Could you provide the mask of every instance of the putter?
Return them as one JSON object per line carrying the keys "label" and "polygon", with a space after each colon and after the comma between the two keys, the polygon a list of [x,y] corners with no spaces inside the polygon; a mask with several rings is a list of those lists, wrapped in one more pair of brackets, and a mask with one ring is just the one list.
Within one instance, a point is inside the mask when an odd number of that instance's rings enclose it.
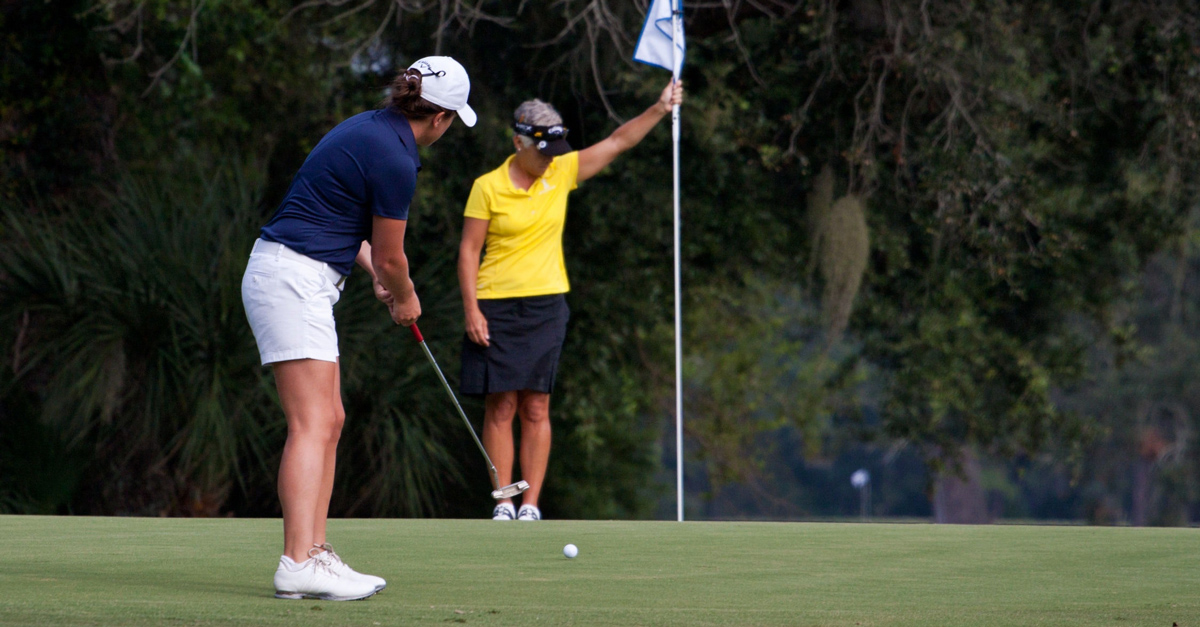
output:
{"label": "putter", "polygon": [[434,369],[458,412],[487,463],[491,476],[494,489],[492,493],[493,498],[498,500],[511,498],[522,493],[530,487],[527,481],[522,480],[507,486],[499,486],[497,471],[456,397],[426,343],[417,325],[414,323],[409,327]]}

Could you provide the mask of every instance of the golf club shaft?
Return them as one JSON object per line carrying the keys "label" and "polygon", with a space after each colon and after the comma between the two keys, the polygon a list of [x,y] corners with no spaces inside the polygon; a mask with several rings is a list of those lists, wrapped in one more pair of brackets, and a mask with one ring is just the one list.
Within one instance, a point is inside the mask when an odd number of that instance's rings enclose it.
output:
{"label": "golf club shaft", "polygon": [[494,489],[500,489],[497,471],[464,411],[461,407],[451,387],[448,383],[435,359],[423,338],[417,325],[415,323],[409,327],[430,362],[433,366],[440,380],[451,399],[460,416],[466,425],[474,441],[486,460],[493,482]]}

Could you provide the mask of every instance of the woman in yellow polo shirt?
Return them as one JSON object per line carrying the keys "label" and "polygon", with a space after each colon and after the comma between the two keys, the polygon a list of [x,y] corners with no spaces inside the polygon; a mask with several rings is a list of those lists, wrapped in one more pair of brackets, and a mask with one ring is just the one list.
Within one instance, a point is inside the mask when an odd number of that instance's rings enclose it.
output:
{"label": "woman in yellow polo shirt", "polygon": [[511,483],[514,458],[513,420],[519,415],[521,427],[520,468],[530,487],[523,494],[519,512],[510,500],[499,502],[492,515],[495,520],[541,520],[538,498],[545,478],[551,444],[550,399],[569,314],[564,294],[570,290],[561,247],[569,192],[602,170],[620,154],[638,144],[683,96],[682,85],[668,84],[657,101],[642,114],[620,126],[609,137],[581,151],[572,151],[566,140],[567,131],[557,110],[537,99],[522,103],[514,112],[514,152],[500,167],[476,179],[466,206],[458,270],[464,306],[466,334],[463,345],[461,389],[464,394],[485,395],[485,414],[482,441],[496,467],[501,486]]}

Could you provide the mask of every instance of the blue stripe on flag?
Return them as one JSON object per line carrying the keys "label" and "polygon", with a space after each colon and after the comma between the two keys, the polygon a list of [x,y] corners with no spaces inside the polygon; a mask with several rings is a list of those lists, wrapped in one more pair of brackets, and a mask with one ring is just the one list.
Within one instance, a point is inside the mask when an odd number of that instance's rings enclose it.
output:
{"label": "blue stripe on flag", "polygon": [[[672,0],[652,0],[634,53],[633,60],[669,70],[673,70],[672,31]],[[676,44],[680,51],[679,58],[680,70],[682,67],[686,46],[681,24],[679,40]],[[675,0],[678,4],[678,10],[682,11],[682,0]]]}

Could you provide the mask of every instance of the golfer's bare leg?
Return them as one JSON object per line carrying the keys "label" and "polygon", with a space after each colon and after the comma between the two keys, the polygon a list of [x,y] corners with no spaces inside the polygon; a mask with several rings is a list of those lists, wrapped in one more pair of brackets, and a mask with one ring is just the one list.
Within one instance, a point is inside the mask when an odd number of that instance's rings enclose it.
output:
{"label": "golfer's bare leg", "polygon": [[320,506],[330,443],[336,443],[338,419],[332,408],[337,384],[338,364],[331,362],[305,359],[282,362],[273,365],[277,387],[288,425],[288,434],[280,466],[278,486],[284,521],[285,547],[283,552],[297,562],[308,560],[308,552],[315,542],[314,531],[317,527],[316,513]]}
{"label": "golfer's bare leg", "polygon": [[[485,401],[485,415],[481,439],[490,459],[496,468],[499,484],[496,488],[511,484],[514,455],[513,420],[517,412],[517,391],[487,394]],[[503,500],[511,503],[511,498]]]}
{"label": "golfer's bare leg", "polygon": [[549,416],[550,394],[522,389],[519,393],[519,410],[521,429],[520,460],[522,479],[528,482],[530,487],[522,495],[522,504],[536,506],[546,474],[551,445],[551,426]]}
{"label": "golfer's bare leg", "polygon": [[334,393],[332,409],[335,418],[334,431],[334,436],[327,446],[325,457],[325,466],[321,484],[321,492],[316,511],[313,534],[314,538],[314,544],[321,545],[326,542],[326,527],[328,511],[334,484],[336,461],[336,451],[345,419],[345,412],[340,391],[340,358],[335,373]]}

